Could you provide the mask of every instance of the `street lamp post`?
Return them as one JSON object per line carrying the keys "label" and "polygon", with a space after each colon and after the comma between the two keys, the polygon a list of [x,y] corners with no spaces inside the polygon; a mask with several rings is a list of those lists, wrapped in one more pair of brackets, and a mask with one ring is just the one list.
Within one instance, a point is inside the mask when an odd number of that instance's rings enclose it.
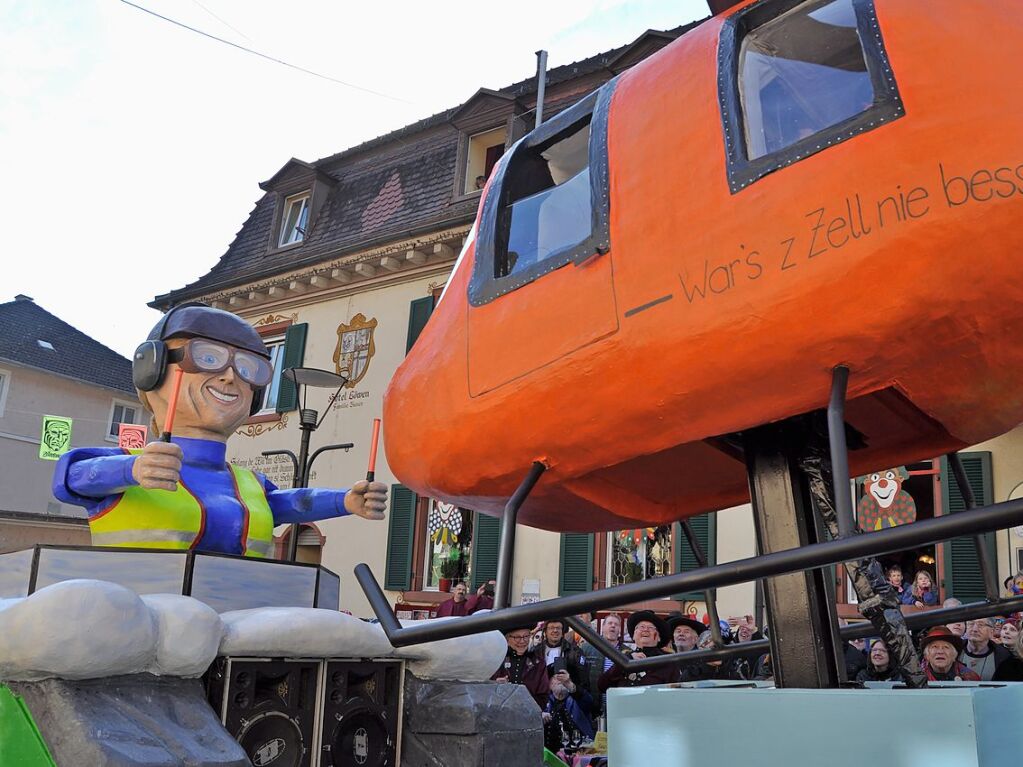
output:
{"label": "street lamp post", "polygon": [[[311,435],[321,425],[326,412],[321,416],[316,410],[307,407],[308,387],[323,388],[337,388],[328,401],[327,408],[333,403],[348,380],[347,376],[320,369],[308,368],[289,368],[283,371],[282,375],[292,381],[299,390],[301,405],[299,412],[301,435],[300,447],[298,457],[290,450],[279,450],[263,451],[262,456],[285,455],[291,459],[293,466],[293,487],[298,488],[308,487],[309,476],[313,463],[322,452],[340,449],[348,450],[353,447],[353,443],[345,443],[329,445],[319,448],[309,457]],[[295,561],[296,557],[300,524],[295,522],[290,528],[286,561]]]}

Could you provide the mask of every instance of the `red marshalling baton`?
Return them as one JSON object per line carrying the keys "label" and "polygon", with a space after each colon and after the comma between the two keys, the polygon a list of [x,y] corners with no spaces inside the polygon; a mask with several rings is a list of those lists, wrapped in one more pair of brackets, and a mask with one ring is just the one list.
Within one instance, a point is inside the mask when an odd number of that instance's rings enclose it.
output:
{"label": "red marshalling baton", "polygon": [[184,371],[179,367],[175,372],[175,379],[173,388],[169,402],[162,435],[160,439],[164,442],[170,442],[171,440],[173,423]]}
{"label": "red marshalling baton", "polygon": [[375,469],[381,421],[380,417],[373,420],[373,429],[368,468],[366,476],[366,480],[372,482],[375,478]]}

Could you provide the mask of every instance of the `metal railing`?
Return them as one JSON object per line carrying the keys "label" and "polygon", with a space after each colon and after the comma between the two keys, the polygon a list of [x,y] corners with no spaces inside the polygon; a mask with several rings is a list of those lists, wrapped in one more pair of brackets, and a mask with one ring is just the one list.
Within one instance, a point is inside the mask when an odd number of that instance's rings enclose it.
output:
{"label": "metal railing", "polygon": [[[670,575],[579,594],[477,614],[450,621],[441,621],[403,628],[395,616],[385,594],[368,566],[364,563],[356,566],[355,575],[391,644],[397,647],[473,634],[493,630],[506,630],[544,620],[608,609],[623,604],[666,597],[673,594],[714,589],[786,573],[825,567],[848,560],[888,554],[961,536],[970,536],[1023,524],[1023,499],[1016,499],[969,511],[920,521],[907,525],[851,536]],[[930,625],[950,621],[944,615],[978,617],[998,614],[1016,605],[1020,600],[1013,599],[970,605],[948,611],[934,611],[909,617],[909,625],[928,625],[921,616],[936,617]],[[874,629],[868,626],[862,636],[872,635]],[[694,654],[688,658],[713,657]],[[754,649],[748,642],[745,650]]]}

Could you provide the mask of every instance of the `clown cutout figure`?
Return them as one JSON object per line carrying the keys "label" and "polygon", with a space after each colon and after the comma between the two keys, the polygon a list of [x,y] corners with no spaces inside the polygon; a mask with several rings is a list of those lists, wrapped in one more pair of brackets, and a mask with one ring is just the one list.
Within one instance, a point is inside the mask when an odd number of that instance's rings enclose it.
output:
{"label": "clown cutout figure", "polygon": [[916,518],[916,509],[914,500],[908,492],[902,489],[902,485],[909,477],[908,471],[903,467],[897,467],[862,478],[864,493],[857,506],[857,520],[862,531],[873,531],[913,522]]}

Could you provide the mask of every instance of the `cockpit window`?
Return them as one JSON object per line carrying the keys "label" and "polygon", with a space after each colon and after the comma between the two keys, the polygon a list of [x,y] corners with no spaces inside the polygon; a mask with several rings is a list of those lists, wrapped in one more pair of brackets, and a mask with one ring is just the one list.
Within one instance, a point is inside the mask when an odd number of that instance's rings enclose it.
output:
{"label": "cockpit window", "polygon": [[523,153],[516,161],[515,174],[509,176],[509,203],[502,208],[499,228],[507,231],[506,242],[499,244],[495,262],[495,279],[520,274],[533,265],[560,251],[582,243],[591,233],[591,204],[588,148],[590,131],[588,121],[583,127],[575,129],[546,148],[539,147]]}
{"label": "cockpit window", "polygon": [[884,47],[871,0],[762,0],[728,19],[722,29],[719,83],[732,192],[738,191],[761,176],[898,117],[904,113]]}
{"label": "cockpit window", "polygon": [[473,272],[469,287],[469,302],[479,306],[573,262],[580,263],[609,249],[609,203],[607,143],[607,115],[616,80],[611,81],[567,110],[554,117],[514,144],[497,166],[479,218]]}

